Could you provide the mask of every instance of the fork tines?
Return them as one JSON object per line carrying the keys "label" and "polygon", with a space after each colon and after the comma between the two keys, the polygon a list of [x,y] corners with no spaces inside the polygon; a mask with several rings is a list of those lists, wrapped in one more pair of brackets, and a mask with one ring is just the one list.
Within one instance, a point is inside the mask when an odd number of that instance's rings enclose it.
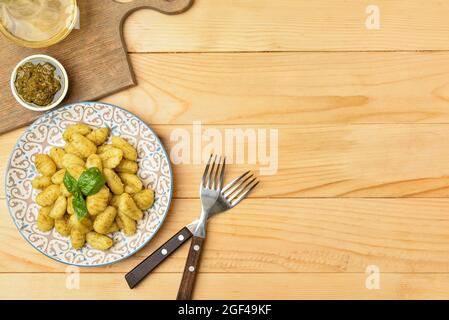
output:
{"label": "fork tines", "polygon": [[249,171],[247,171],[239,177],[235,179],[231,182],[222,190],[222,194],[231,205],[234,206],[236,205],[250,193],[259,183],[258,179],[254,175],[254,174]]}
{"label": "fork tines", "polygon": [[[202,181],[202,186],[210,189],[221,190],[223,183],[224,174],[226,161],[226,157],[221,157],[223,156],[218,157],[218,162],[217,159],[217,155],[213,156],[212,153],[205,168]],[[213,157],[213,162],[212,160]]]}

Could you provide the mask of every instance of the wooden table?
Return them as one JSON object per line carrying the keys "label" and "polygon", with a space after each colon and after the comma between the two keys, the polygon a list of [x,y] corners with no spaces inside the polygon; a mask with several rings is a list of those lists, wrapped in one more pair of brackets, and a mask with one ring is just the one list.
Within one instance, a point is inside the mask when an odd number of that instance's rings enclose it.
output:
{"label": "wooden table", "polygon": [[[292,0],[197,0],[193,8],[182,16],[166,16],[146,10],[133,14],[126,23],[125,34],[139,85],[103,100],[125,107],[144,118],[158,133],[169,150],[173,144],[169,134],[180,127],[191,132],[193,121],[201,121],[204,128],[277,129],[279,134],[279,169],[277,175],[263,176],[260,188],[238,208],[209,222],[209,233],[195,293],[197,299],[259,299],[449,298],[449,18],[449,2],[441,0],[312,1]],[[199,213],[198,186],[203,165],[174,165],[175,190],[173,203],[166,222],[148,246],[133,257],[109,267],[81,270],[79,290],[68,284],[72,270],[40,254],[23,240],[8,215],[2,189],[0,207],[0,298],[89,299],[140,299],[175,298],[187,253],[187,246],[178,252],[135,290],[128,290],[123,275]],[[9,153],[23,129],[0,136],[0,168],[3,175]],[[366,7],[373,2],[380,10],[380,30],[366,29]],[[369,270],[380,270],[378,288],[369,284]],[[230,176],[256,165],[232,165]]]}

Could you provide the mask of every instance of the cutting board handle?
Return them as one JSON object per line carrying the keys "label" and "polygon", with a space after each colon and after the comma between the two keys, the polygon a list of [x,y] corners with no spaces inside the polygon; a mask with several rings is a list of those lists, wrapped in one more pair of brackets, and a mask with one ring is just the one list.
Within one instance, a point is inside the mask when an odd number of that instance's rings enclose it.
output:
{"label": "cutting board handle", "polygon": [[150,9],[166,14],[173,15],[182,13],[188,10],[193,4],[195,0],[132,0],[134,1],[115,3],[118,3],[121,8],[123,8],[123,20],[134,11],[145,8]]}
{"label": "cutting board handle", "polygon": [[[174,15],[182,13],[188,10],[193,4],[195,0],[135,0],[127,2],[120,2],[111,0],[119,9],[120,15],[116,17],[119,19],[119,30],[121,41],[126,52],[126,42],[124,38],[124,32],[123,27],[124,23],[129,15],[134,12],[140,9],[151,9],[167,15]],[[130,71],[133,83],[136,84],[137,82],[135,75],[131,67]],[[127,55],[128,63],[130,66],[131,63]]]}

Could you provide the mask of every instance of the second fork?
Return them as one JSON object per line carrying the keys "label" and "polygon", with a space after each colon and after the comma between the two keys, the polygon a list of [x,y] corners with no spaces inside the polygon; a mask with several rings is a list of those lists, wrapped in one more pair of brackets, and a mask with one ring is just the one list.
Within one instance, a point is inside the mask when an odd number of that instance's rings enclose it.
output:
{"label": "second fork", "polygon": [[[129,272],[125,276],[126,281],[131,289],[138,285],[145,277],[192,237],[201,220],[197,219],[192,222],[183,228],[177,233]],[[235,206],[246,197],[257,186],[258,181],[249,170],[223,187],[217,199],[216,204],[207,217],[210,218],[221,212],[225,212]],[[209,183],[209,178],[213,177],[215,182],[215,175],[209,175],[209,171],[211,166],[212,157],[211,155],[201,182],[201,186],[205,183]],[[223,157],[223,162],[220,166],[222,170],[218,171],[214,170],[217,174],[218,182],[216,184],[217,188],[221,188],[223,182],[225,165]],[[219,177],[218,172],[221,172]],[[194,244],[192,249],[195,249]],[[190,265],[186,265],[188,268]],[[217,169],[218,167],[213,166]]]}
{"label": "second fork", "polygon": [[190,248],[177,298],[179,300],[190,300],[192,295],[195,280],[199,265],[200,257],[206,234],[206,224],[210,216],[230,209],[235,206],[251,192],[258,184],[255,178],[247,172],[233,181],[222,190],[225,166],[225,158],[219,157],[217,162],[217,155],[212,162],[212,154],[205,169],[200,186],[200,195],[202,206],[202,212],[197,226],[193,232],[193,237]]}

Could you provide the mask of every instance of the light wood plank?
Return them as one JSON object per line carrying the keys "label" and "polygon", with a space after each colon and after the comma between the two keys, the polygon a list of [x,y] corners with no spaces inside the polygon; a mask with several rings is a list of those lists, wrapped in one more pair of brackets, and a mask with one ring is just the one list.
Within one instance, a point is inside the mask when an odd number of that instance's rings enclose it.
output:
{"label": "light wood plank", "polygon": [[142,116],[150,124],[190,124],[197,119],[206,124],[328,124],[371,123],[447,123],[449,119],[449,94],[447,81],[449,74],[449,52],[417,53],[375,53],[260,53],[234,54],[132,55],[132,61],[138,80],[138,86],[104,99],[108,102],[124,107]]}
{"label": "light wood plank", "polygon": [[[200,272],[276,273],[281,272],[365,272],[367,265],[376,265],[384,272],[449,272],[449,217],[449,199],[251,199],[244,202],[234,209],[211,220],[208,227],[208,235]],[[39,253],[22,238],[7,213],[3,199],[0,203],[0,272],[64,272],[66,266],[50,259]],[[95,268],[84,268],[82,272],[128,272],[145,257],[155,250],[185,225],[196,218],[200,211],[200,202],[196,199],[174,201],[170,212],[160,231],[148,246],[134,256],[124,261],[107,267]],[[185,246],[154,272],[182,272],[189,247]]]}
{"label": "light wood plank", "polygon": [[[314,273],[306,274],[263,274],[212,273],[214,274],[199,274],[195,288],[194,299],[343,299],[449,299],[449,283],[447,274],[398,274],[380,273],[380,290],[368,290],[365,285],[367,275],[363,273],[344,274],[338,273],[318,274]],[[160,273],[145,281],[135,289],[130,290],[123,279],[124,274],[80,274],[79,289],[67,289],[66,282],[71,283],[72,278],[68,278],[69,274],[53,274],[31,273],[16,274],[0,274],[0,287],[9,289],[0,291],[1,299],[107,299],[175,299],[182,273],[170,274]]]}
{"label": "light wood plank", "polygon": [[[449,10],[449,2],[442,0],[409,0],[405,3],[401,0],[377,0],[373,2],[351,0],[342,2],[331,0],[314,1],[296,0],[238,0],[196,0],[194,6],[185,14],[178,16],[165,16],[149,10],[143,10],[131,15],[125,26],[125,34],[130,52],[176,52],[221,51],[265,51],[332,50],[445,50],[449,48],[448,36],[449,22],[446,14]],[[369,4],[376,4],[380,10],[380,30],[368,30],[365,25],[366,9]]]}
{"label": "light wood plank", "polygon": [[372,52],[366,53],[353,52],[349,53],[256,53],[234,54],[188,54],[130,55],[137,76],[138,86],[107,98],[104,101],[122,106],[138,114],[151,124],[190,124],[198,119],[207,124],[271,124],[276,123],[285,124],[412,123],[447,123],[449,119],[449,88],[448,84],[449,70],[449,52]]}
{"label": "light wood plank", "polygon": [[[225,129],[277,129],[279,138],[278,149],[278,172],[274,175],[264,175],[260,176],[261,184],[250,196],[259,198],[268,197],[290,198],[301,197],[449,197],[449,167],[447,163],[449,156],[449,125],[394,125],[386,124],[381,125],[313,126],[203,126],[204,130],[208,128],[219,129],[223,136]],[[204,164],[181,164],[173,166],[175,185],[174,198],[198,198],[198,185],[204,169]],[[192,137],[192,127],[171,125],[163,126],[156,125],[154,128],[163,141],[169,153],[177,142],[169,140],[173,131],[183,129]],[[5,151],[0,156],[0,172],[4,173],[11,148],[20,134],[19,130],[4,136],[0,141],[0,148]],[[258,170],[268,166],[259,162],[255,164],[249,164],[229,164],[227,171],[228,180],[247,170]],[[235,162],[236,158],[228,154],[228,163]],[[204,159],[207,160],[208,150],[204,149]],[[249,145],[239,143],[245,149]],[[3,187],[0,196],[4,196]],[[206,140],[202,145],[206,147]]]}

